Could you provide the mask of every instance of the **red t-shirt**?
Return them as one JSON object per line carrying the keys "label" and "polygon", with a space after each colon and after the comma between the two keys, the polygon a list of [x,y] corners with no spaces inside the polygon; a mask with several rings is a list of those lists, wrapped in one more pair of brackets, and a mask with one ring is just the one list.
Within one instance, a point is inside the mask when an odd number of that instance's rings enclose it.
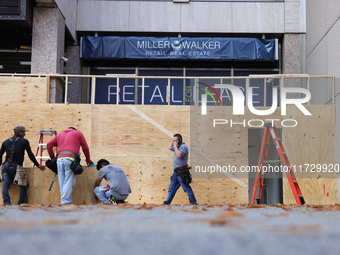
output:
{"label": "red t-shirt", "polygon": [[[69,128],[65,130],[61,133],[56,136],[47,143],[47,149],[48,153],[51,158],[55,158],[54,157],[53,147],[58,147],[58,151],[71,151],[79,155],[80,146],[82,146],[82,149],[86,158],[86,162],[91,162],[89,149],[88,145],[84,136],[80,131]],[[73,157],[75,156],[67,154],[63,154],[65,155],[58,155],[58,158],[67,157],[75,158]]]}

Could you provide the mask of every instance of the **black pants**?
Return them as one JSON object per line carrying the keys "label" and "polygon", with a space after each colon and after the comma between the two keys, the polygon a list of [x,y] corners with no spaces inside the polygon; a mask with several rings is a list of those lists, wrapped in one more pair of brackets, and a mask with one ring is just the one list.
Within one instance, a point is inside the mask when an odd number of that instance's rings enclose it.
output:
{"label": "black pants", "polygon": [[[9,192],[10,186],[14,179],[16,174],[16,166],[5,163],[3,165],[3,186],[2,190],[3,202],[4,205],[9,204],[11,204],[11,200],[9,194]],[[18,204],[27,203],[27,194],[26,189],[28,188],[28,184],[27,182],[27,187],[25,186],[20,186],[20,195],[19,199]]]}

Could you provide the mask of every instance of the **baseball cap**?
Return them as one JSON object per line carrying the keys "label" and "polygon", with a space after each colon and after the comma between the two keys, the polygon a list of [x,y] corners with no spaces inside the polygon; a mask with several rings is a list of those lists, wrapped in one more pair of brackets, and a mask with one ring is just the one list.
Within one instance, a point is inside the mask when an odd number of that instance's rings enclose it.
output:
{"label": "baseball cap", "polygon": [[13,128],[14,132],[24,131],[27,132],[30,130],[24,129],[26,128],[22,125],[18,125]]}

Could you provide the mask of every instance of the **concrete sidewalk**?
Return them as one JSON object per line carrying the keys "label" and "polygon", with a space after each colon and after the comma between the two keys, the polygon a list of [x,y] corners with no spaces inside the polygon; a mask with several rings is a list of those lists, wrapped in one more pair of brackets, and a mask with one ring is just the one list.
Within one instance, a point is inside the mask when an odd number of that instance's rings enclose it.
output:
{"label": "concrete sidewalk", "polygon": [[59,254],[156,254],[262,254],[340,254],[340,206],[307,207],[287,206],[268,206],[264,207],[247,205],[239,206],[193,206],[185,205],[177,206],[133,205],[76,205],[64,206],[26,205],[0,206],[0,240],[1,254],[36,254]]}

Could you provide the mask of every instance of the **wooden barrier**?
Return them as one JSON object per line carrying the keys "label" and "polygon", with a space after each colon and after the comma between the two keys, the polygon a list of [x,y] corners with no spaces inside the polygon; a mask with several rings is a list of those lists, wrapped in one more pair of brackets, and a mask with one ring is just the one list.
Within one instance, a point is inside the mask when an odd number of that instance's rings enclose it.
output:
{"label": "wooden barrier", "polygon": [[42,78],[32,77],[0,77],[0,101],[2,104],[19,103],[24,103],[22,104],[31,103],[46,103],[47,93],[48,95],[47,77]]}
{"label": "wooden barrier", "polygon": [[[306,116],[291,107],[287,109],[287,118],[299,119],[298,128],[287,128],[283,129],[283,139],[285,148],[289,159],[292,165],[296,166],[296,176],[303,195],[307,204],[332,204],[337,203],[337,182],[335,169],[331,170],[332,167],[336,166],[336,150],[335,127],[335,108],[332,104],[328,106],[312,105],[307,107],[313,116]],[[284,200],[286,204],[296,204],[287,179],[284,179]],[[323,164],[329,169],[324,173],[322,169],[318,174],[318,169],[315,168],[319,165],[321,168]]]}
{"label": "wooden barrier", "polygon": [[[1,102],[0,137],[1,142],[11,136],[15,125],[21,124],[30,130],[25,137],[30,141],[32,152],[36,149],[39,130],[56,130],[58,134],[71,125],[83,133],[90,147],[91,159],[95,162],[103,157],[122,168],[126,173],[133,191],[127,200],[131,203],[161,203],[166,199],[169,180],[173,170],[172,161],[173,153],[167,149],[171,140],[169,136],[124,105],[51,104],[39,103],[40,96],[46,99],[46,89],[42,88],[42,94],[35,99],[21,101],[5,100]],[[252,115],[247,109],[244,116],[232,116],[232,107],[225,106],[222,110],[208,106],[208,113],[201,124],[193,116],[200,114],[200,109],[187,106],[166,106],[136,105],[135,107],[171,133],[181,133],[187,143],[191,146],[191,157],[198,158],[192,151],[197,150],[212,161],[221,165],[231,164],[238,167],[248,165],[248,128],[240,126],[233,128],[221,125],[218,129],[223,129],[223,140],[212,128],[212,118],[233,119],[238,122],[251,119],[283,119],[279,108],[270,116],[261,117]],[[289,105],[287,117],[299,119],[299,125],[294,128],[283,128],[283,141],[290,160],[293,165],[306,164],[336,164],[335,133],[335,105],[327,106],[314,105],[305,107],[311,111],[312,116],[305,116],[295,107]],[[244,186],[222,174],[217,179],[193,173],[195,181],[191,184],[199,204],[229,204],[248,203],[248,178],[237,178]],[[337,182],[335,173],[324,174],[318,179],[312,178],[304,173],[297,175],[305,199],[308,204],[337,204]],[[24,166],[27,170],[31,187],[28,191],[30,204],[57,204],[60,200],[58,181],[55,182],[52,191],[47,191],[53,176],[50,170],[43,172],[36,168],[31,168],[32,164],[26,154]],[[86,167],[85,172],[77,178],[77,183],[73,193],[74,203],[96,203],[93,194],[93,183],[97,173],[94,167]],[[177,204],[188,203],[188,198],[180,188],[173,202]],[[284,203],[295,203],[286,182],[284,182]],[[12,185],[13,204],[18,198],[18,187]],[[216,145],[211,149],[205,149],[208,142]],[[84,155],[81,155],[83,166],[85,163]],[[45,78],[34,78],[40,80],[43,84]],[[27,98],[35,93],[27,93]],[[190,136],[191,132],[196,132],[196,135]],[[0,81],[1,87],[6,83]]]}
{"label": "wooden barrier", "polygon": [[[35,168],[26,168],[26,173],[28,177],[29,187],[27,190],[28,196],[28,203],[33,204],[60,204],[60,194],[59,187],[58,176],[56,177],[53,185],[51,191],[48,191],[54,176],[54,174],[51,170],[47,169],[45,171],[41,171],[39,168],[33,167]],[[98,199],[95,198],[93,191],[93,187],[94,181],[97,175],[96,167],[84,167],[84,173],[77,176],[77,181],[72,194],[74,204],[83,204],[98,203]],[[11,203],[16,204],[19,199],[20,187],[12,183],[9,192],[11,199]],[[106,180],[103,180],[102,185],[107,185]],[[0,187],[2,190],[2,183],[0,183]],[[1,205],[3,202],[1,200]]]}

